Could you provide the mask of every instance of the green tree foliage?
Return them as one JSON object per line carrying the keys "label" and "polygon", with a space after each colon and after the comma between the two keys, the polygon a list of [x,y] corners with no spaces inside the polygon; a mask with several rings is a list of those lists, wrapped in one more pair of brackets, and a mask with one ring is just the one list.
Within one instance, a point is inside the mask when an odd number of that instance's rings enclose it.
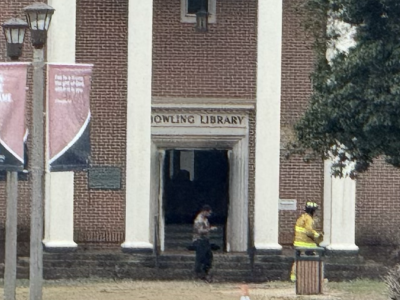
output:
{"label": "green tree foliage", "polygon": [[[313,90],[307,110],[295,126],[296,140],[288,152],[307,153],[315,157],[326,158],[332,155],[337,159],[332,169],[335,175],[341,175],[344,167],[351,165],[350,176],[366,171],[375,158],[383,155],[387,162],[396,167],[400,167],[400,0],[305,0],[305,7],[307,13],[306,28],[313,33],[316,58],[314,71],[311,76]],[[332,16],[355,27],[354,39],[356,44],[346,52],[340,52],[329,61],[326,58],[327,45],[334,43],[339,37],[339,33],[326,31],[327,16]]]}

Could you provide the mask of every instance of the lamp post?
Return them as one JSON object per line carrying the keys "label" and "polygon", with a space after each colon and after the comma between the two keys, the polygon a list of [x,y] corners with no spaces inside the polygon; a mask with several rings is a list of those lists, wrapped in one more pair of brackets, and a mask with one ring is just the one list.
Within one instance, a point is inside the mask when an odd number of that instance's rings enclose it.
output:
{"label": "lamp post", "polygon": [[[18,60],[22,53],[23,42],[25,33],[25,29],[29,27],[31,35],[31,42],[33,46],[33,88],[32,111],[32,129],[31,174],[32,178],[31,193],[31,222],[30,245],[30,300],[42,300],[43,273],[43,247],[42,243],[43,235],[44,157],[44,132],[43,128],[44,88],[44,52],[43,48],[47,39],[47,32],[49,28],[52,16],[55,10],[47,4],[38,2],[24,8],[25,15],[28,23],[18,19],[12,19],[6,22],[2,26],[7,42],[7,55],[13,60]],[[10,242],[10,253],[15,247],[15,257],[10,257],[9,268],[6,265],[5,280],[9,281],[10,285],[5,281],[5,299],[15,299],[16,255],[16,226],[7,223],[7,230],[6,235],[11,234],[11,242],[15,237],[15,246]],[[10,198],[16,199],[17,172],[8,172],[13,174],[7,174],[7,191],[10,191]],[[15,218],[10,221],[16,222],[17,211],[16,200],[7,202],[7,215],[10,208],[10,215],[15,213]],[[13,205],[8,205],[13,201]],[[15,261],[13,266],[12,261]]]}
{"label": "lamp post", "polygon": [[44,97],[44,77],[43,72],[44,64],[44,52],[43,48],[47,39],[47,32],[49,28],[52,16],[55,10],[50,6],[44,3],[35,3],[24,8],[25,15],[30,29],[31,36],[31,40],[33,47],[33,92],[32,115],[32,147],[31,168],[32,182],[31,205],[31,222],[30,245],[30,300],[42,300],[43,271],[43,247],[42,243],[43,235],[43,225],[44,167],[44,136],[43,119]]}
{"label": "lamp post", "polygon": [[[17,171],[7,171],[7,198],[5,238],[5,259],[4,282],[4,300],[15,300],[16,292],[17,248],[17,220],[18,210],[17,206],[18,196],[18,175]],[[22,54],[22,50],[25,33],[28,25],[24,20],[13,18],[2,24],[3,32],[5,36],[7,44],[7,56],[13,61],[17,61]]]}

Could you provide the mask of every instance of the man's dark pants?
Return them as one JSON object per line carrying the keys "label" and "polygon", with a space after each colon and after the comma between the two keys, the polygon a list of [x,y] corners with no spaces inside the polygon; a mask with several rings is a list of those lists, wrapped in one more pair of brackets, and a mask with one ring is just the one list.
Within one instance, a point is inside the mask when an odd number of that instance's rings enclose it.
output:
{"label": "man's dark pants", "polygon": [[207,276],[209,271],[212,267],[213,255],[210,244],[209,239],[205,238],[202,238],[195,241],[194,244],[196,252],[195,269],[196,274],[201,278]]}

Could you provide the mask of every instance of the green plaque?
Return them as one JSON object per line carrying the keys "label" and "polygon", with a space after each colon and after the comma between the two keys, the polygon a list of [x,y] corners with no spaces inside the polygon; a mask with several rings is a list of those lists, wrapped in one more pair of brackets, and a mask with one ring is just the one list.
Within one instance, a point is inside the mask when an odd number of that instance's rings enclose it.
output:
{"label": "green plaque", "polygon": [[121,169],[118,167],[109,167],[106,166],[102,167],[93,167],[89,169],[88,176],[89,189],[112,189],[117,190],[121,188]]}

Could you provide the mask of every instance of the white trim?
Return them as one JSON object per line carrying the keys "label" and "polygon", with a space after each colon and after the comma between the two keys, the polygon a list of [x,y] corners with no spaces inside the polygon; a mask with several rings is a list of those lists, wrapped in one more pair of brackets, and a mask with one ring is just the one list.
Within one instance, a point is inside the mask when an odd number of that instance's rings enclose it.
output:
{"label": "white trim", "polygon": [[54,241],[55,240],[50,241],[44,240],[43,242],[45,246],[45,247],[50,248],[76,248],[77,246],[77,244],[75,242],[66,240]]}
{"label": "white trim", "polygon": [[[74,240],[74,172],[57,172],[51,173],[49,170],[49,153],[48,142],[49,124],[47,116],[46,119],[45,176],[45,200],[44,243],[47,248],[76,248],[77,246]],[[67,1],[61,0],[49,0],[48,4],[52,6],[56,11],[56,17],[52,19],[50,29],[48,33],[47,50],[47,63],[52,63],[75,64],[76,10],[76,0]],[[46,112],[48,112],[48,101],[46,101]]]}
{"label": "white trim", "polygon": [[257,102],[256,131],[255,178],[254,223],[254,243],[257,250],[281,249],[279,242],[279,199],[280,145],[280,113],[281,79],[282,15],[282,0],[258,0],[258,6],[257,83]]}
{"label": "white trim", "polygon": [[166,108],[175,108],[196,109],[231,109],[248,110],[252,110],[254,109],[254,105],[246,105],[218,104],[153,104],[152,107],[155,108],[159,109]]}
{"label": "white trim", "polygon": [[52,173],[48,172],[46,174],[46,191],[48,194],[46,199],[45,214],[45,233],[44,242],[47,248],[53,247],[56,248],[60,247],[64,248],[69,247],[76,247],[74,240],[74,200],[74,172],[56,172]]}
{"label": "white trim", "polygon": [[358,251],[359,249],[359,247],[354,244],[336,243],[335,244],[331,244],[325,248],[329,249],[327,250],[336,251]]}
{"label": "white trim", "polygon": [[323,224],[324,238],[322,243],[319,245],[323,247],[329,246],[331,242],[332,208],[332,183],[331,166],[331,162],[329,159],[324,161],[324,189],[323,196],[324,194],[323,207]]}
{"label": "white trim", "polygon": [[150,121],[151,111],[152,69],[153,0],[129,0],[128,33],[128,45],[127,108],[126,143],[126,196],[125,241],[122,245],[123,248],[152,248],[151,240],[152,230],[150,221],[153,217],[150,215],[151,205],[150,201],[151,195],[150,177],[151,173],[151,125]]}
{"label": "white trim", "polygon": [[355,214],[356,192],[356,182],[348,177],[342,178],[336,178],[331,175],[331,169],[332,161],[328,159],[324,164],[324,230],[325,234],[323,243],[321,243],[322,246],[326,246],[328,250],[343,251],[356,251],[359,249],[355,244]]}
{"label": "white trim", "polygon": [[121,244],[121,247],[127,249],[151,249],[153,248],[153,244],[145,242],[123,242],[125,243]]}
{"label": "white trim", "polygon": [[278,251],[282,250],[282,246],[280,244],[276,243],[255,243],[254,245],[257,250],[262,250],[266,251],[271,250],[278,250]]}
{"label": "white trim", "polygon": [[48,4],[55,8],[55,15],[52,19],[48,34],[47,45],[47,62],[54,62],[75,63],[76,25],[76,6],[77,8],[76,0],[69,1],[61,0],[49,0]]}
{"label": "white trim", "polygon": [[[229,191],[230,203],[229,207],[227,225],[227,252],[245,252],[248,248],[248,140],[248,118],[246,118],[246,126],[243,128],[206,128],[200,127],[184,128],[152,127],[152,157],[153,161],[159,158],[158,151],[164,149],[197,150],[215,149],[228,150],[230,154],[229,161],[230,165],[229,170]],[[154,172],[152,175],[152,186],[156,187],[160,181],[160,172]],[[153,193],[152,203],[160,203],[159,194]],[[157,215],[155,207],[150,215]],[[160,231],[161,238],[164,233]]]}
{"label": "white trim", "polygon": [[[188,14],[187,11],[188,4],[187,0],[181,0],[181,22],[184,23],[196,23],[196,15],[194,14]],[[216,23],[216,0],[208,0],[208,13],[209,11],[208,22],[209,24],[213,24]]]}

